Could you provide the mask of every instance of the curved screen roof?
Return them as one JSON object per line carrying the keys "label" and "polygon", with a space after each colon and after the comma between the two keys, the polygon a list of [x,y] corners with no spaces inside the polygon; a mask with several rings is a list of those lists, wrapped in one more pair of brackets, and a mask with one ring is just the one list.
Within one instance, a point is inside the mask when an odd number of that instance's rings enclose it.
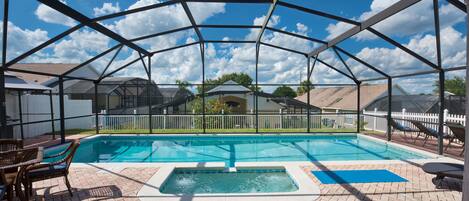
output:
{"label": "curved screen roof", "polygon": [[[204,81],[207,69],[218,71],[214,75],[230,70],[216,67],[220,65],[253,66],[256,78],[262,83],[288,83],[288,78],[300,81],[310,77],[316,66],[329,69],[316,77],[328,77],[324,81],[339,77],[348,79],[355,83],[377,80],[463,69],[465,58],[456,46],[458,38],[464,39],[466,34],[463,25],[466,10],[463,2],[454,0],[440,1],[435,7],[432,0],[406,0],[381,2],[375,1],[343,2],[338,5],[329,1],[322,2],[278,0],[257,0],[253,1],[237,0],[206,0],[132,1],[114,4],[93,5],[79,1],[40,0],[34,15],[42,20],[38,26],[45,22],[66,25],[68,29],[58,31],[54,26],[43,26],[58,34],[34,45],[30,50],[16,51],[11,44],[7,50],[8,57],[5,67],[14,72],[32,73],[93,81],[100,81],[105,78],[125,71],[143,76],[168,73],[182,64],[175,61],[189,55],[168,54],[172,58],[154,56],[184,48],[199,48],[202,53],[188,51],[199,56],[202,76],[193,76],[193,82]],[[24,70],[11,68],[15,63],[32,62],[63,62],[68,60],[79,61],[77,65],[58,75],[37,69]],[[9,8],[9,40],[15,40],[13,32],[20,32],[22,22],[15,4]],[[91,64],[98,74],[94,77],[79,75],[77,70]],[[230,54],[229,59],[214,58],[216,54]],[[205,60],[223,61],[206,67]],[[235,58],[243,61],[235,64],[229,60]],[[270,76],[268,81],[262,82],[262,76]],[[185,75],[172,71],[176,75],[164,79]],[[61,16],[60,20],[46,17]],[[161,66],[169,66],[169,68],[157,68]],[[287,62],[290,66],[282,65]]]}

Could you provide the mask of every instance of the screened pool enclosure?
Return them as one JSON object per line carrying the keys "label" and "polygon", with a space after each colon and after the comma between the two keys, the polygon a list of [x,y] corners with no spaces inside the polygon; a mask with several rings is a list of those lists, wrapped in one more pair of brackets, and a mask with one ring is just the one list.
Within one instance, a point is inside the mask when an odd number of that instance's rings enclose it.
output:
{"label": "screened pool enclosure", "polygon": [[[8,56],[10,33],[8,21],[22,14],[13,12],[10,8],[22,3],[15,1],[3,0],[2,64],[0,82],[5,83],[4,72],[23,73],[56,78],[60,118],[44,120],[39,123],[59,121],[61,140],[65,142],[66,121],[78,118],[90,117],[94,119],[96,133],[104,133],[109,129],[122,129],[130,124],[144,133],[158,133],[169,126],[177,132],[193,133],[274,132],[279,129],[283,132],[307,133],[314,132],[329,132],[320,127],[329,124],[327,119],[342,122],[343,132],[360,132],[362,115],[360,105],[363,95],[359,87],[367,83],[387,83],[387,114],[379,117],[387,119],[387,138],[391,141],[391,117],[393,80],[400,78],[433,74],[437,75],[439,86],[439,153],[443,153],[443,137],[444,88],[445,72],[466,70],[466,66],[444,66],[442,62],[440,24],[441,6],[456,8],[458,12],[466,13],[466,4],[458,0],[439,1],[401,0],[360,20],[343,16],[339,13],[320,9],[285,0],[226,1],[222,0],[171,0],[130,7],[130,9],[92,17],[82,8],[56,0],[37,0],[42,4],[74,21],[66,30],[54,30],[55,36],[41,42],[30,50]],[[232,44],[245,49],[253,49],[255,54],[250,58],[254,65],[237,72],[248,74],[252,79],[247,91],[235,91],[249,98],[242,104],[243,110],[232,114],[210,112],[209,96],[215,84],[206,81],[217,77],[211,71],[213,66],[207,63],[207,57],[212,57],[214,44],[221,47]],[[436,62],[379,29],[379,24],[424,2],[432,4],[432,31],[435,35],[434,45]],[[110,47],[92,49],[99,46],[101,41],[89,41],[83,48],[91,48],[96,54],[85,59],[69,61],[77,65],[63,73],[45,72],[39,70],[15,68],[15,64],[31,61],[31,58],[50,55],[46,50],[63,41],[78,36],[81,32],[99,34],[109,42]],[[356,54],[357,49],[364,41],[351,39],[365,33],[377,39],[383,44],[389,45],[420,63],[422,67],[410,70],[396,71],[376,65]],[[352,86],[356,88],[356,109],[334,114],[320,113],[310,100],[310,88],[328,86]],[[187,24],[176,22],[160,32],[131,35],[108,24],[114,21],[133,15],[144,20],[153,12],[174,12],[179,9],[184,12]],[[111,92],[103,81],[112,77],[118,77],[134,71],[140,71],[146,81],[138,80],[139,86],[128,86],[118,92],[125,95],[120,104],[122,111],[115,118],[128,119],[115,121],[116,128],[104,128],[110,125],[109,113],[100,112],[111,104],[109,98],[98,98],[102,91]],[[301,16],[298,20],[305,22],[311,18],[344,24],[346,29],[338,30],[330,37],[319,36],[292,31],[276,26],[277,14]],[[200,11],[206,6],[221,3],[245,7],[253,6],[249,11],[267,10],[256,15],[263,16],[252,25],[231,23],[229,17],[243,18],[235,13],[215,23],[205,23]],[[93,101],[94,113],[83,116],[67,116],[64,101],[67,83],[72,81],[89,82],[94,86],[86,92]],[[273,53],[279,51],[295,55],[297,72],[289,76],[298,82],[266,82],[261,78],[275,75],[275,66],[266,67],[263,61],[272,59]],[[182,73],[181,67],[160,68],[154,62],[170,58],[166,64],[171,67],[171,60],[193,60],[186,54],[197,55],[200,65],[186,66],[197,78],[181,83],[165,83],[170,79],[164,76],[170,72]],[[307,95],[306,104],[285,98],[268,96],[264,91],[279,86],[304,87]],[[186,88],[185,99],[179,99],[176,95],[168,100],[155,98],[154,91],[144,89],[154,85],[167,91],[178,91],[170,88]],[[327,68],[327,72],[342,76],[346,81],[339,83],[318,83],[313,77],[314,69]],[[267,35],[280,35],[291,41],[304,41],[308,48],[279,44],[274,40],[265,39]],[[5,104],[5,86],[1,85],[0,90],[2,134],[6,133],[7,123]],[[251,34],[239,40],[234,37],[206,37],[221,33],[231,34],[232,30],[240,30]],[[164,37],[180,33],[185,40],[179,40],[169,45]],[[287,109],[262,109],[269,102],[275,102]],[[200,110],[186,108],[190,101],[200,101]],[[96,73],[92,75],[80,73],[85,68],[91,68]],[[176,52],[189,47],[197,47],[197,51]],[[333,62],[321,56],[326,54],[335,58],[337,62]],[[238,87],[237,83],[227,83],[223,86]],[[137,25],[124,24],[128,31]],[[220,93],[216,97],[229,99],[226,94]],[[125,109],[130,105],[139,112]],[[148,86],[138,91],[142,84]],[[53,58],[42,63],[53,62]],[[196,16],[193,9],[199,9]],[[184,123],[174,125],[176,121]],[[152,27],[139,27],[143,29]]]}

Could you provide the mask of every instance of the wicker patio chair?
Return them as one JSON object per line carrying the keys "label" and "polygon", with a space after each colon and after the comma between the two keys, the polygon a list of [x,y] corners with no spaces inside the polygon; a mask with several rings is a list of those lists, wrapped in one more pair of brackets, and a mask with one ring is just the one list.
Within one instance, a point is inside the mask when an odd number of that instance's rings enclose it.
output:
{"label": "wicker patio chair", "polygon": [[[403,135],[406,136],[406,132],[411,132],[420,133],[420,130],[411,128],[407,126],[405,126],[399,123],[392,118],[391,117],[391,122],[390,122],[392,127],[392,131],[399,130],[397,131],[401,131],[405,134]],[[412,140],[412,136],[410,133],[410,137]]]}
{"label": "wicker patio chair", "polygon": [[64,177],[65,183],[68,189],[69,195],[73,196],[72,189],[71,191],[71,186],[68,179],[69,169],[71,163],[73,159],[75,153],[80,144],[79,140],[73,140],[70,144],[65,150],[58,154],[50,156],[45,157],[43,159],[62,158],[53,162],[43,163],[31,166],[27,168],[25,175],[26,184],[28,191],[29,189],[29,194],[32,194],[32,183],[38,181],[60,177]]}
{"label": "wicker patio chair", "polygon": [[460,154],[461,155],[464,153],[465,149],[465,127],[459,123],[447,122],[445,124],[452,132],[455,138],[459,140],[459,141],[463,143],[463,148]]}
{"label": "wicker patio chair", "polygon": [[[7,200],[13,200],[13,191],[15,186],[17,196],[19,196],[20,200],[28,200],[23,191],[21,186],[22,180],[21,172],[23,172],[27,166],[39,162],[37,158],[42,158],[42,155],[38,157],[38,154],[42,154],[42,148],[32,148],[28,149],[15,150],[4,152],[0,152],[0,184],[3,188],[7,196]],[[17,171],[12,172],[13,169]]]}
{"label": "wicker patio chair", "polygon": [[[425,146],[426,142],[427,142],[428,138],[433,137],[438,138],[439,133],[438,132],[437,130],[424,126],[421,122],[412,120],[410,122],[417,127],[420,131],[422,133],[425,135],[423,146]],[[453,142],[454,138],[454,136],[450,135],[447,133],[443,133],[443,139],[448,139],[449,141],[448,146]],[[418,135],[415,139],[414,143],[415,143],[416,139],[417,141]]]}
{"label": "wicker patio chair", "polygon": [[2,152],[14,150],[23,149],[23,140],[9,139],[0,139],[0,152]]}

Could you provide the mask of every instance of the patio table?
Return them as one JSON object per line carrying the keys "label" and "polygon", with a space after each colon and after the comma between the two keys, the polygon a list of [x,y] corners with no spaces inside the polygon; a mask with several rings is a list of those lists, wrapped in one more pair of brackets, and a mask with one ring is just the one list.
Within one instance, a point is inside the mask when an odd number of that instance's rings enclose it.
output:
{"label": "patio table", "polygon": [[[43,158],[43,147],[36,147],[38,148],[33,148],[16,150],[4,152],[0,152],[0,173],[11,179],[15,180],[15,187],[17,194],[20,198],[20,200],[28,200],[28,194],[22,192],[21,187],[22,182],[21,180],[23,176],[25,169],[31,165],[33,165],[42,162]],[[28,192],[28,189],[25,189],[25,192]]]}

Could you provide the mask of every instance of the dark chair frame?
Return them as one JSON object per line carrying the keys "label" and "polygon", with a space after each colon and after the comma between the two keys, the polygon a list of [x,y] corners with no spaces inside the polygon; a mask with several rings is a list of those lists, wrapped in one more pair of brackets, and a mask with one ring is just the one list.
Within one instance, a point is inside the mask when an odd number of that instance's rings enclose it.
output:
{"label": "dark chair frame", "polygon": [[460,154],[460,156],[462,156],[465,150],[465,128],[462,124],[453,122],[446,122],[445,124],[452,132],[454,137],[463,143],[462,146],[463,148]]}
{"label": "dark chair frame", "polygon": [[[438,134],[434,134],[429,128],[422,124],[423,123],[418,121],[412,120],[409,121],[418,128],[421,132],[421,133],[425,134],[424,142],[422,146],[424,147],[429,137],[433,137],[438,138]],[[448,142],[447,147],[454,141],[455,137],[446,133],[443,133],[443,139],[447,139],[449,140],[449,144]],[[414,144],[420,135],[420,132],[415,139],[414,142]]]}
{"label": "dark chair frame", "polygon": [[[418,133],[419,136],[420,134],[420,130],[416,129],[413,129],[409,127],[399,124],[395,119],[391,118],[391,123],[390,121],[392,128],[392,133],[396,130],[401,131],[405,134],[403,135],[406,136],[406,132],[411,132]],[[412,135],[410,134],[409,134],[411,139],[412,139]]]}
{"label": "dark chair frame", "polygon": [[[63,157],[62,159],[53,162],[47,163],[43,163],[31,166],[26,169],[25,176],[25,185],[27,188],[30,195],[32,195],[32,191],[33,187],[32,183],[38,181],[60,177],[64,177],[65,183],[69,192],[70,196],[74,196],[73,195],[71,187],[68,177],[70,165],[73,159],[74,155],[80,144],[79,140],[73,140],[70,144],[64,151],[55,155],[44,157],[44,159]],[[32,177],[31,174],[34,170],[37,170],[45,168],[52,168],[57,165],[65,165],[65,170],[61,171],[49,172],[39,176]]]}

